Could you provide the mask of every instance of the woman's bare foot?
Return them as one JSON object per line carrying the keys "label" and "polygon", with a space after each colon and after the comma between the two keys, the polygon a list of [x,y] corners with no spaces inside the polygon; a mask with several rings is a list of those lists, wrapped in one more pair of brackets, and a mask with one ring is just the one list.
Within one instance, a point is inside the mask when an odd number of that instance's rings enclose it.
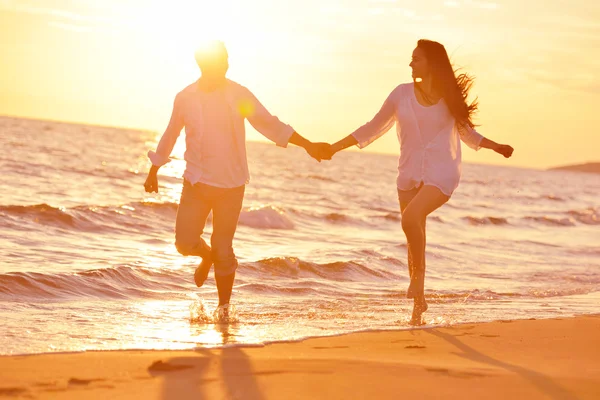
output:
{"label": "woman's bare foot", "polygon": [[423,325],[422,318],[422,314],[428,309],[428,305],[423,295],[419,300],[415,299],[410,325],[417,326]]}
{"label": "woman's bare foot", "polygon": [[210,270],[213,263],[211,258],[207,257],[202,259],[202,261],[195,271],[194,276],[194,280],[197,287],[201,287],[207,278]]}

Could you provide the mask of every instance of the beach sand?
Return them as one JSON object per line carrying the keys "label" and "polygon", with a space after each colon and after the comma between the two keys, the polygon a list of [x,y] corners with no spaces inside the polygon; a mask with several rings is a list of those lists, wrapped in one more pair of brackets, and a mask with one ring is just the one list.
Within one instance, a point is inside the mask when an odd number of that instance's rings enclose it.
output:
{"label": "beach sand", "polygon": [[[365,332],[334,337],[309,339],[301,342],[272,344],[262,347],[236,347],[190,351],[121,351],[0,357],[0,398],[115,399],[404,399],[600,399],[600,315],[562,319],[505,321],[406,331]],[[226,328],[222,327],[222,334],[227,335]]]}

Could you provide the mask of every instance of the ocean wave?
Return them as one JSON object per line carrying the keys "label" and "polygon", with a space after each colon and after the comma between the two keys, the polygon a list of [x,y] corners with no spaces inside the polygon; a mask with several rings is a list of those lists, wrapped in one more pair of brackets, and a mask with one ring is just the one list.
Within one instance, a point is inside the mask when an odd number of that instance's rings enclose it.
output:
{"label": "ocean wave", "polygon": [[545,225],[558,227],[560,226],[569,227],[577,225],[579,223],[586,225],[600,225],[600,208],[594,207],[590,207],[582,210],[570,210],[562,212],[563,216],[558,215],[550,216],[546,215],[542,216],[525,216],[523,219]]}
{"label": "ocean wave", "polygon": [[384,219],[392,221],[401,221],[401,216],[400,212],[390,212],[392,213],[388,213],[383,216]]}
{"label": "ocean wave", "polygon": [[[533,298],[542,299],[586,294],[598,291],[598,287],[590,285],[586,286],[568,287],[558,289],[556,288],[527,288],[519,292],[498,292],[491,290],[477,290],[449,292],[450,291],[430,291],[426,289],[426,298],[433,303],[459,303],[477,301],[491,301],[513,299],[517,298],[528,299]],[[398,297],[398,294],[390,294],[389,297]],[[404,296],[404,291],[399,294]]]}
{"label": "ocean wave", "polygon": [[584,210],[571,210],[566,213],[571,216],[581,223],[588,225],[600,225],[600,208],[591,207]]}
{"label": "ocean wave", "polygon": [[[0,215],[4,215],[13,219],[23,220],[50,227],[74,229],[78,231],[91,232],[104,232],[108,231],[119,232],[134,232],[147,230],[152,228],[157,214],[174,220],[178,204],[170,203],[134,202],[125,205],[117,206],[77,206],[69,208],[55,207],[45,204],[41,204],[26,206],[0,206]],[[152,214],[147,217],[141,215],[148,212]]]}
{"label": "ocean wave", "polygon": [[555,201],[562,202],[567,201],[563,198],[558,196],[552,195],[543,195],[539,197],[543,199]]}
{"label": "ocean wave", "polygon": [[73,273],[65,273],[49,274],[29,272],[19,272],[0,274],[0,297],[12,300],[48,299],[59,300],[83,297],[88,298],[113,299],[160,297],[160,293],[166,290],[184,290],[186,286],[186,278],[181,272],[169,270],[156,270],[135,266],[117,266],[119,267],[90,270]]}
{"label": "ocean wave", "polygon": [[320,293],[319,289],[312,287],[287,286],[283,284],[278,284],[280,285],[269,283],[270,284],[258,283],[249,283],[245,284],[239,285],[234,288],[237,290],[250,292],[254,294],[266,294],[289,295],[295,295],[302,296],[300,295],[318,294]]}
{"label": "ocean wave", "polygon": [[327,182],[335,182],[337,181],[333,179],[325,176],[317,175],[309,175],[307,178],[309,179],[322,181]]}
{"label": "ocean wave", "polygon": [[[391,212],[379,217],[390,221],[400,221],[402,220],[402,216],[400,212],[396,212]],[[427,221],[432,222],[445,223],[443,219],[439,216],[435,215],[430,215],[427,217]]]}
{"label": "ocean wave", "polygon": [[261,207],[245,209],[240,215],[239,224],[244,226],[261,229],[280,229],[289,230],[294,229],[294,223],[286,214],[283,210],[273,206],[263,206]]}
{"label": "ocean wave", "polygon": [[[62,227],[66,226],[84,231],[113,230],[137,230],[151,228],[153,219],[158,215],[162,218],[169,219],[174,221],[178,207],[177,203],[169,202],[140,201],[117,206],[79,206],[68,208],[54,207],[44,203],[35,205],[22,206],[18,205],[0,206],[0,213],[14,218],[26,219],[39,224]],[[272,206],[264,206],[262,207],[245,209],[240,213],[239,225],[260,229],[294,229],[294,224],[284,211]],[[147,213],[151,214],[145,219]]]}
{"label": "ocean wave", "polygon": [[304,261],[294,257],[276,257],[261,260],[253,263],[248,263],[244,267],[253,272],[268,277],[297,277],[312,278],[316,277],[334,281],[361,281],[365,279],[390,279],[398,276],[393,272],[369,267],[354,261],[344,261],[321,264]]}
{"label": "ocean wave", "polygon": [[470,223],[472,225],[505,225],[509,224],[507,219],[502,217],[479,217],[467,216],[463,218]]}
{"label": "ocean wave", "polygon": [[585,271],[566,270],[561,272],[556,271],[552,273],[536,273],[531,275],[528,280],[538,282],[547,282],[552,283],[556,286],[572,284],[593,285],[597,285],[600,290],[600,274],[593,270]]}
{"label": "ocean wave", "polygon": [[[193,288],[192,271],[187,269],[150,268],[140,265],[123,265],[110,268],[95,269],[70,273],[57,273],[15,272],[0,274],[0,300],[22,301],[61,300],[70,300],[75,298],[102,299],[162,298],[168,293],[181,293]],[[331,293],[337,282],[357,281],[361,282],[395,279],[399,276],[385,269],[391,265],[402,264],[398,261],[385,256],[380,260],[374,260],[381,268],[367,266],[355,261],[344,261],[321,264],[304,261],[293,257],[281,257],[241,263],[239,269],[243,284],[239,287],[249,291],[297,294],[306,294],[325,288],[327,293]],[[264,283],[273,278],[294,278],[292,283],[283,281]],[[255,283],[258,278],[261,283]]]}
{"label": "ocean wave", "polygon": [[[0,300],[19,302],[67,301],[77,299],[171,299],[175,297],[183,298],[195,288],[192,281],[192,269],[149,268],[141,265],[132,264],[70,273],[54,273],[16,272],[0,274]],[[378,256],[374,254],[368,263],[353,261],[341,261],[322,264],[304,261],[294,257],[269,258],[240,264],[237,290],[257,294],[302,295],[315,295],[332,296],[351,300],[354,293],[369,293],[375,281],[398,289],[391,290],[389,295],[379,294],[378,296],[398,298],[407,294],[398,285],[400,281],[407,283],[405,264],[394,258]],[[456,303],[475,301],[491,301],[515,298],[550,298],[586,294],[600,290],[600,274],[593,272],[580,272],[566,271],[559,274],[535,273],[526,280],[536,283],[536,287],[524,287],[512,292],[499,292],[491,290],[445,291],[426,290],[427,298],[433,302]],[[346,286],[352,281],[351,290]]]}
{"label": "ocean wave", "polygon": [[0,213],[11,216],[24,217],[31,217],[35,222],[44,223],[54,223],[64,224],[72,226],[74,225],[74,218],[66,212],[66,209],[62,208],[53,207],[47,204],[43,203],[41,204],[26,206],[16,205],[0,206]]}
{"label": "ocean wave", "polygon": [[547,216],[527,216],[523,219],[530,221],[536,222],[542,224],[552,226],[575,226],[575,222],[570,218],[555,218]]}
{"label": "ocean wave", "polygon": [[[173,224],[179,204],[175,202],[147,201],[138,201],[120,205],[106,206],[83,205],[72,207],[57,207],[44,203],[29,205],[8,205],[0,206],[0,216],[7,217],[4,222],[8,225],[18,226],[20,230],[39,230],[39,225],[88,232],[138,232],[155,229],[157,221]],[[386,210],[386,213],[371,215],[354,216],[339,212],[333,212],[322,214],[291,210],[293,218],[284,210],[273,205],[263,205],[258,207],[244,208],[239,216],[239,225],[255,229],[269,229],[292,230],[297,226],[295,221],[316,220],[322,223],[376,227],[380,225],[382,220],[393,222],[401,222],[401,214],[397,211]],[[574,209],[551,215],[527,215],[519,218],[526,223],[556,227],[572,227],[579,224],[588,225],[600,225],[600,209],[595,206],[580,210]],[[514,225],[504,216],[480,216],[466,215],[459,218],[473,226],[507,226]],[[437,215],[428,216],[428,221],[445,224],[446,220]],[[22,224],[23,219],[33,224]],[[206,222],[211,223],[211,215]]]}
{"label": "ocean wave", "polygon": [[331,213],[325,215],[325,219],[328,221],[333,222],[347,222],[352,220],[353,219],[343,214],[337,213]]}

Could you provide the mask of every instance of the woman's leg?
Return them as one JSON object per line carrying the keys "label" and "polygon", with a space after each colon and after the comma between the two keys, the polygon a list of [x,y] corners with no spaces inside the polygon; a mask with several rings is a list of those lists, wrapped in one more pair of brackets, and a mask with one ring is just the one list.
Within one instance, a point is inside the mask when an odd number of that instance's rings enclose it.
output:
{"label": "woman's leg", "polygon": [[[409,190],[402,190],[398,189],[398,197],[401,211],[401,215],[403,215],[406,208],[419,191],[422,186],[421,184],[417,187]],[[407,238],[407,262],[409,273],[409,278],[411,278],[413,273],[413,263],[412,256],[410,250],[410,246],[408,246],[408,236]]]}
{"label": "woman's leg", "polygon": [[425,261],[426,231],[426,220],[427,216],[448,201],[449,197],[442,193],[437,187],[425,185],[418,192],[409,203],[406,207],[402,217],[402,226],[406,235],[413,266],[413,271],[409,288],[407,292],[407,297],[414,297],[413,321],[420,320],[421,315],[427,308],[424,295]]}

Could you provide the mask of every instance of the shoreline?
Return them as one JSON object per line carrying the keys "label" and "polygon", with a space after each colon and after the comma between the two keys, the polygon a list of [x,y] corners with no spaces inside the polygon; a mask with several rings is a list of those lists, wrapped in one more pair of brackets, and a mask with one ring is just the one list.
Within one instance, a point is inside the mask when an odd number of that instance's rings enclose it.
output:
{"label": "shoreline", "polygon": [[585,399],[600,398],[600,314],[564,318],[502,321],[437,327],[352,333],[256,346],[238,345],[215,349],[199,348],[192,350],[121,350],[0,356],[0,397],[23,398],[71,398],[102,399],[109,398],[196,399],[288,399],[321,398],[334,399],[367,398],[390,399],[408,395],[418,398],[470,398]]}
{"label": "shoreline", "polygon": [[[465,325],[480,325],[498,323],[507,323],[521,321],[543,321],[587,317],[600,317],[600,313],[590,313],[586,314],[582,314],[545,318],[535,318],[507,319],[478,322],[462,322],[446,325],[430,325],[426,324],[419,326],[395,327],[387,329],[375,328],[322,335],[308,336],[295,339],[286,339],[267,341],[260,343],[227,343],[219,345],[209,346],[199,346],[179,349],[157,348],[136,348],[102,349],[52,351],[33,353],[0,354],[0,359],[11,357],[19,357],[53,355],[66,355],[90,353],[117,352],[182,352],[208,350],[220,350],[230,348],[262,348],[273,345],[301,343],[308,340],[336,338],[349,335],[391,332],[402,332],[420,330],[451,328],[456,328]],[[224,326],[227,324],[219,324],[207,323],[207,325],[219,325]]]}

